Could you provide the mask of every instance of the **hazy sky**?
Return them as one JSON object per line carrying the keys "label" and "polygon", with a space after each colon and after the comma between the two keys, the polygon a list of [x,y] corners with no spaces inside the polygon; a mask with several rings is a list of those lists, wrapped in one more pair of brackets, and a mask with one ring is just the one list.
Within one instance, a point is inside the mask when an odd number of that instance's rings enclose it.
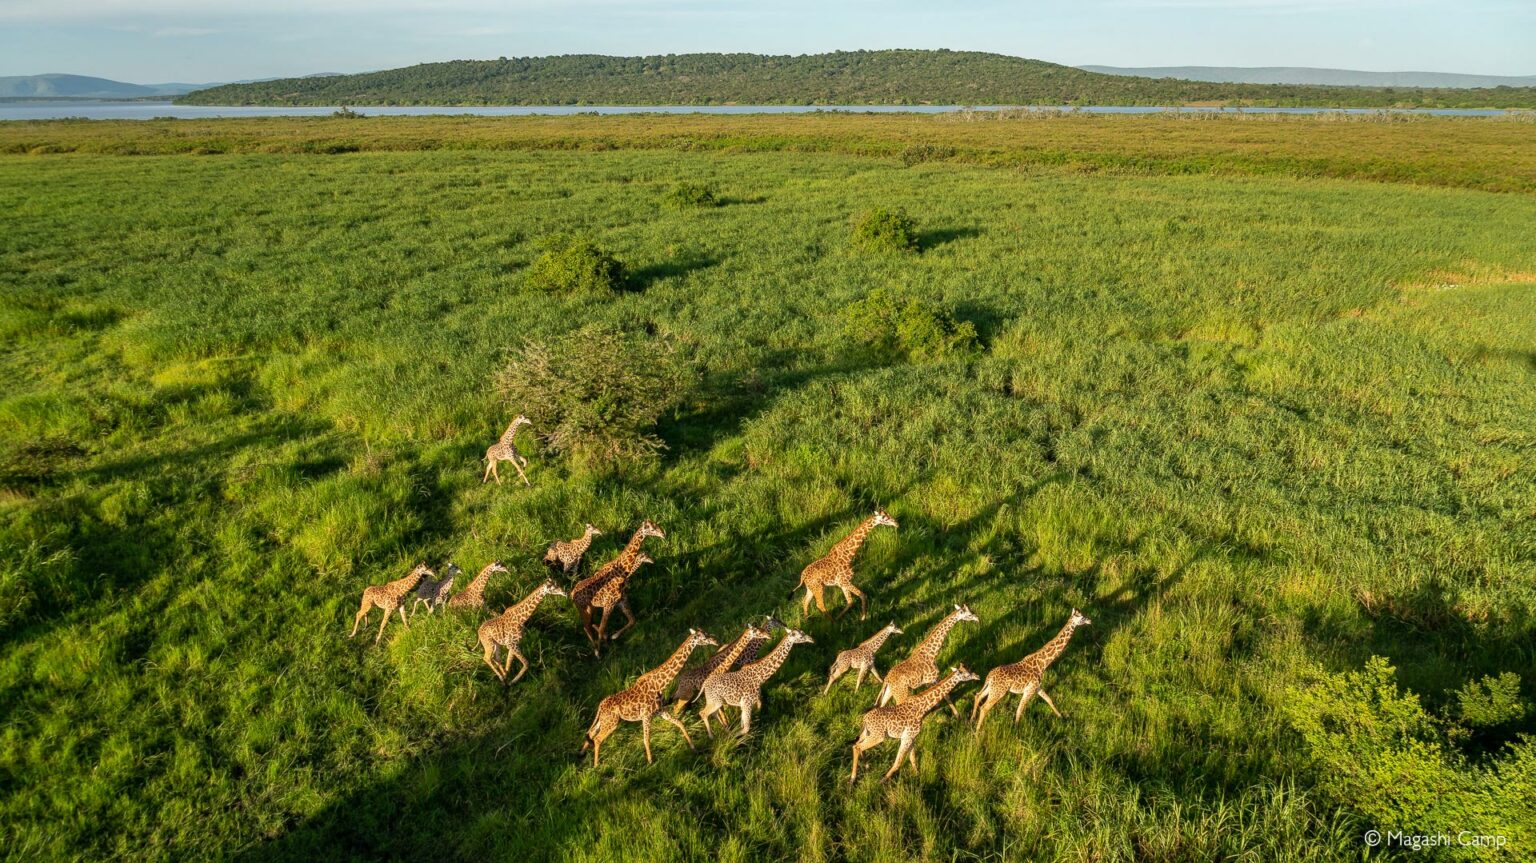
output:
{"label": "hazy sky", "polygon": [[1536,0],[936,0],[306,0],[0,0],[0,75],[69,72],[143,83],[209,81],[388,68],[438,60],[575,53],[640,54],[723,51],[799,54],[844,49],[909,47],[984,50],[1069,64],[1319,66],[1384,71],[1415,70],[1520,75],[1536,74]]}

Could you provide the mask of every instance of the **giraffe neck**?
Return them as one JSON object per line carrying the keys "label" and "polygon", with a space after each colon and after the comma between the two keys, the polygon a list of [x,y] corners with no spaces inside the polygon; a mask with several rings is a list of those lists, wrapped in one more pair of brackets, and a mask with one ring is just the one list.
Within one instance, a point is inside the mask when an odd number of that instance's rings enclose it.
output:
{"label": "giraffe neck", "polygon": [[389,594],[397,599],[404,596],[414,590],[425,576],[424,571],[416,570],[410,574],[387,585]]}
{"label": "giraffe neck", "polygon": [[532,615],[544,598],[545,592],[542,585],[505,612],[505,616],[514,626],[521,628]]}
{"label": "giraffe neck", "polygon": [[464,590],[462,595],[477,599],[483,596],[484,589],[492,571],[491,566],[489,565],[482,569]]}
{"label": "giraffe neck", "polygon": [[925,714],[936,708],[950,693],[959,683],[958,670],[952,672],[943,679],[928,689],[913,696],[907,703],[921,714]]}
{"label": "giraffe neck", "polygon": [[637,530],[632,536],[620,554],[618,560],[626,573],[631,572],[634,567],[634,559],[639,553],[646,535]]}
{"label": "giraffe neck", "polygon": [[594,535],[588,532],[573,542],[573,547],[576,552],[584,554],[589,547]]}
{"label": "giraffe neck", "polygon": [[500,437],[500,443],[511,445],[519,425],[513,422]]}
{"label": "giraffe neck", "polygon": [[874,517],[872,516],[864,521],[834,547],[832,554],[845,562],[850,562],[856,555],[861,548],[874,526]]}
{"label": "giraffe neck", "polygon": [[788,654],[795,643],[786,638],[781,640],[769,654],[762,659],[745,666],[742,671],[746,672],[746,676],[759,686],[776,672],[786,660]]}
{"label": "giraffe neck", "polygon": [[860,648],[872,653],[879,650],[882,645],[892,634],[890,630],[886,629],[882,629],[863,643]]}
{"label": "giraffe neck", "polygon": [[636,686],[659,693],[665,689],[679,673],[696,646],[691,635],[664,663],[641,677]]}
{"label": "giraffe neck", "polygon": [[719,668],[729,669],[750,645],[752,640],[748,631],[744,631],[738,638],[724,648],[714,654],[709,660],[710,669]]}
{"label": "giraffe neck", "polygon": [[1054,638],[1043,647],[1035,653],[1035,658],[1041,662],[1043,666],[1049,666],[1064,651],[1076,628],[1073,623],[1069,620]]}
{"label": "giraffe neck", "polygon": [[914,653],[931,660],[936,657],[949,632],[959,619],[957,612],[952,612],[942,620],[927,634]]}

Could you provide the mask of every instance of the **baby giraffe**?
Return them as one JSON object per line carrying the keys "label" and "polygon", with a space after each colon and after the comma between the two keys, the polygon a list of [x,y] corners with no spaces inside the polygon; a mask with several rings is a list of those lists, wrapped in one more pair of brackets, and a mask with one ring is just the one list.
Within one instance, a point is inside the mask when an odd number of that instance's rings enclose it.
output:
{"label": "baby giraffe", "polygon": [[866,674],[872,674],[876,682],[884,682],[875,664],[875,655],[888,638],[894,634],[904,634],[892,621],[857,647],[839,652],[831,668],[823,693],[827,693],[833,683],[851,669],[857,669],[856,691],[860,689]]}
{"label": "baby giraffe", "polygon": [[647,763],[652,763],[650,737],[652,720],[658,716],[679,728],[691,751],[694,746],[684,726],[664,705],[663,698],[665,692],[695,649],[702,646],[717,646],[718,642],[702,631],[690,629],[688,637],[662,665],[643,675],[627,689],[604,698],[599,704],[596,717],[586,733],[581,753],[592,748],[594,768],[598,766],[602,742],[624,721],[641,723]]}
{"label": "baby giraffe", "polygon": [[839,588],[845,597],[845,606],[838,616],[846,613],[852,606],[854,595],[859,598],[862,621],[867,611],[865,594],[852,584],[853,574],[851,563],[874,527],[884,525],[895,529],[898,523],[883,510],[876,510],[872,516],[864,521],[847,536],[836,544],[826,555],[810,564],[803,570],[798,583],[789,593],[791,598],[799,587],[804,586],[807,591],[803,601],[803,616],[808,616],[810,603],[814,597],[819,611],[826,612],[823,596],[824,588],[830,586]]}
{"label": "baby giraffe", "polygon": [[487,449],[484,458],[488,465],[482,479],[483,484],[493,477],[501,484],[497,467],[499,462],[511,462],[526,486],[530,484],[523,469],[527,466],[527,459],[519,453],[514,444],[514,435],[521,425],[531,425],[531,421],[525,415],[519,414],[512,422],[496,443]]}
{"label": "baby giraffe", "polygon": [[865,713],[862,719],[860,735],[852,744],[853,764],[850,782],[856,782],[860,754],[890,738],[900,740],[899,747],[893,766],[883,775],[882,781],[888,780],[900,767],[905,757],[913,769],[917,770],[913,742],[922,729],[924,718],[942,702],[948,702],[948,695],[961,683],[979,679],[962,665],[953,668],[947,677],[901,704],[874,708]]}
{"label": "baby giraffe", "polygon": [[[892,699],[898,705],[908,698],[910,692],[920,686],[932,683],[940,678],[935,660],[951,628],[960,621],[977,622],[978,618],[966,605],[958,605],[928,632],[909,657],[888,670],[877,704],[884,707]],[[949,708],[958,716],[958,710],[950,703]]]}
{"label": "baby giraffe", "polygon": [[713,654],[703,663],[685,670],[678,675],[672,697],[672,711],[674,715],[681,715],[689,702],[697,696],[704,681],[718,670],[728,670],[751,644],[766,641],[770,634],[754,625],[749,623],[742,634],[736,639]]}
{"label": "baby giraffe", "polygon": [[[478,631],[478,641],[484,652],[483,659],[504,684],[509,686],[519,680],[528,669],[529,663],[519,648],[525,625],[546,595],[564,596],[566,591],[550,578],[515,605],[509,608],[501,615],[482,624]],[[506,676],[514,657],[522,664],[518,674],[509,681]],[[498,668],[495,662],[497,648],[504,648],[507,653],[504,665]]]}
{"label": "baby giraffe", "polygon": [[1012,693],[1020,696],[1015,715],[1015,724],[1019,721],[1026,706],[1037,693],[1057,717],[1062,717],[1049,695],[1041,687],[1042,675],[1064,651],[1076,628],[1091,624],[1091,620],[1074,608],[1067,622],[1054,638],[1041,648],[1018,662],[999,666],[987,674],[982,688],[977,694],[971,714],[978,732],[981,728],[990,710]]}
{"label": "baby giraffe", "polygon": [[[654,562],[646,553],[642,552],[635,556],[628,570],[616,575],[604,584],[593,597],[591,607],[603,611],[597,627],[593,654],[600,655],[601,646],[605,639],[615,640],[637,622],[636,618],[629,606],[627,589],[631,578],[641,565]],[[627,619],[626,624],[610,636],[605,636],[606,626],[611,613],[615,608],[623,612]]]}
{"label": "baby giraffe", "polygon": [[433,614],[436,608],[441,607],[447,600],[456,577],[462,572],[460,568],[450,561],[445,568],[445,577],[439,580],[435,580],[423,578],[415,590],[415,598],[412,604],[411,614],[414,615],[418,606],[425,604],[429,614]]}
{"label": "baby giraffe", "polygon": [[[707,732],[713,738],[713,731],[709,723],[709,717],[727,705],[738,708],[741,712],[741,737],[750,734],[750,718],[753,707],[762,708],[760,687],[782,666],[794,644],[814,643],[810,636],[798,630],[788,629],[783,638],[767,656],[744,666],[739,670],[716,674],[706,679],[701,690],[707,702],[699,714]],[[721,717],[721,722],[724,729],[725,718]]]}
{"label": "baby giraffe", "polygon": [[490,576],[494,573],[508,573],[508,569],[499,561],[493,561],[481,570],[465,589],[449,598],[445,606],[451,611],[457,611],[469,609],[484,609],[484,592]]}
{"label": "baby giraffe", "polygon": [[578,569],[594,537],[603,532],[587,522],[582,536],[572,540],[558,540],[549,546],[543,559],[544,563],[552,568],[558,568],[564,575]]}
{"label": "baby giraffe", "polygon": [[378,643],[392,614],[398,611],[404,625],[409,629],[406,611],[403,605],[405,597],[413,591],[424,577],[436,575],[423,561],[415,567],[407,576],[382,585],[368,586],[363,592],[360,610],[355,617],[354,627],[348,638],[355,636],[361,623],[375,606],[382,609],[384,614],[374,643]]}

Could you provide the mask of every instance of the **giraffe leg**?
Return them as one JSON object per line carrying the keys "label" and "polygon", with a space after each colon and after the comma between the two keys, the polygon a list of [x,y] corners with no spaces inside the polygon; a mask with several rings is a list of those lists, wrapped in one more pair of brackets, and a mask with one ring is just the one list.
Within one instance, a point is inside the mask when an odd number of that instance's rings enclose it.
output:
{"label": "giraffe leg", "polygon": [[670,711],[664,710],[659,714],[661,718],[675,725],[682,734],[691,751],[697,751],[690,737],[684,724],[675,716]]}
{"label": "giraffe leg", "polygon": [[603,608],[601,617],[595,630],[594,651],[594,655],[600,655],[600,649],[602,644],[606,637],[605,634],[606,624],[610,614],[611,608]]}
{"label": "giraffe leg", "polygon": [[741,726],[740,737],[747,737],[750,733],[751,707],[750,703],[745,703],[741,705]]}
{"label": "giraffe leg", "polygon": [[483,660],[491,669],[496,675],[498,679],[505,680],[505,675],[503,670],[497,666],[495,660],[496,646],[494,642],[482,638],[480,643],[484,649]]}
{"label": "giraffe leg", "polygon": [[1016,709],[1015,720],[1016,725],[1020,720],[1025,708],[1030,700],[1036,693],[1038,686],[1030,685],[1021,692],[1019,701]]}
{"label": "giraffe leg", "polygon": [[873,661],[871,661],[868,666],[869,672],[877,682],[884,682],[882,677],[877,667]]}
{"label": "giraffe leg", "polygon": [[403,606],[397,607],[403,624],[408,631],[409,628],[407,615]]}
{"label": "giraffe leg", "polygon": [[355,636],[361,624],[371,609],[371,607],[365,602],[363,608],[359,611],[355,617],[354,625],[353,629],[349,635],[349,639]]}
{"label": "giraffe leg", "polygon": [[376,636],[375,644],[378,644],[384,631],[385,627],[389,621],[391,614],[391,610],[385,607],[383,618],[377,635]]}
{"label": "giraffe leg", "polygon": [[591,622],[592,614],[592,610],[590,606],[582,606],[578,608],[581,619],[581,622],[584,633],[588,638],[589,642],[593,641],[595,630]]}
{"label": "giraffe leg", "polygon": [[496,481],[498,485],[503,484],[499,476],[499,469],[496,460],[492,459],[490,462],[490,471],[492,476]]}
{"label": "giraffe leg", "polygon": [[632,612],[626,598],[620,601],[618,608],[624,613],[627,619],[626,624],[608,638],[611,641],[617,640],[620,636],[637,622],[635,615]]}
{"label": "giraffe leg", "polygon": [[648,765],[654,762],[650,745],[651,727],[651,716],[644,716],[641,721],[644,748]]}
{"label": "giraffe leg", "polygon": [[912,737],[908,735],[903,735],[900,739],[899,748],[895,760],[890,769],[882,776],[882,781],[889,780],[897,771],[904,761],[912,745]]}
{"label": "giraffe leg", "polygon": [[[531,485],[523,470],[523,466],[519,464],[519,460],[512,460],[511,462],[525,485],[525,487],[530,487]],[[522,463],[526,464],[525,458]]]}
{"label": "giraffe leg", "polygon": [[[848,671],[848,666],[839,658],[835,663],[830,672],[822,694],[826,694],[835,681]],[[861,671],[859,678],[861,683],[863,675]]]}
{"label": "giraffe leg", "polygon": [[960,714],[957,708],[947,695],[944,699],[945,703],[951,711],[954,716],[958,718]]}
{"label": "giraffe leg", "polygon": [[988,680],[983,682],[983,687],[976,694],[969,717],[971,721],[975,721],[980,707],[990,688],[991,682]]}
{"label": "giraffe leg", "polygon": [[516,657],[522,666],[516,676],[506,681],[506,685],[510,685],[517,682],[526,672],[529,668],[529,664],[526,658],[516,646],[508,646],[507,671],[510,671],[511,658]]}
{"label": "giraffe leg", "polygon": [[600,756],[600,748],[604,740],[611,735],[617,726],[618,720],[612,718],[602,717],[590,738],[592,743],[593,757],[593,768],[598,767]]}
{"label": "giraffe leg", "polygon": [[918,772],[918,768],[915,757],[915,746],[909,748],[908,753],[908,761],[914,772]]}
{"label": "giraffe leg", "polygon": [[856,782],[860,754],[864,751],[874,747],[881,742],[880,738],[870,734],[866,731],[861,731],[860,735],[852,745],[852,752],[853,762],[850,783]]}
{"label": "giraffe leg", "polygon": [[1053,701],[1043,689],[1038,689],[1038,694],[1041,698],[1058,718],[1064,718],[1060,712],[1056,707]]}
{"label": "giraffe leg", "polygon": [[487,463],[487,466],[482,478],[482,484],[485,484],[489,480],[494,469],[494,461],[490,459],[486,459]]}
{"label": "giraffe leg", "polygon": [[806,584],[806,594],[803,600],[802,607],[802,618],[808,617],[810,606],[812,600],[813,592],[810,586]]}
{"label": "giraffe leg", "polygon": [[826,613],[827,609],[824,600],[824,591],[825,585],[818,583],[815,593],[815,600],[819,613]]}
{"label": "giraffe leg", "polygon": [[[706,704],[700,712],[700,716],[709,737],[713,739],[713,731],[709,721],[711,715],[719,711],[721,706],[721,702],[718,698],[711,694],[707,694]],[[722,724],[725,722],[722,717]]]}
{"label": "giraffe leg", "polygon": [[978,696],[977,703],[979,708],[979,712],[976,718],[975,729],[979,732],[988,716],[997,703],[1002,700],[1005,696],[1001,694],[994,693],[990,693],[984,698]]}

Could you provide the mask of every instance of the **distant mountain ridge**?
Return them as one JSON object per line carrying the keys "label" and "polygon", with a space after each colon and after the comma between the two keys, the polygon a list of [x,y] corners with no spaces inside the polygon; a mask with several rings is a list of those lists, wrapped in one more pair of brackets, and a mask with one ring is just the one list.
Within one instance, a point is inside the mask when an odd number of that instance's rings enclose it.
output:
{"label": "distant mountain ridge", "polygon": [[[207,83],[183,83],[137,84],[90,76],[55,73],[23,76],[0,76],[0,98],[13,99],[129,99],[170,98],[201,89],[224,86],[223,82]],[[324,77],[336,73],[318,73],[315,77]],[[253,83],[253,80],[231,83]]]}
{"label": "distant mountain ridge", "polygon": [[1455,88],[1536,87],[1536,76],[1504,76],[1410,71],[1396,72],[1382,72],[1306,67],[1232,67],[1210,66],[1124,67],[1097,65],[1081,65],[1074,68],[1103,74],[1152,78],[1171,78],[1204,82],[1378,87]]}
{"label": "distant mountain ridge", "polygon": [[219,86],[178,97],[178,103],[205,105],[709,105],[713,104],[884,105],[1209,105],[1472,108],[1536,108],[1536,89],[1387,89],[1348,86],[1224,83],[1111,75],[1016,56],[942,50],[847,51],[797,56],[713,53],[628,57],[577,55],[440,62],[361,74]]}

